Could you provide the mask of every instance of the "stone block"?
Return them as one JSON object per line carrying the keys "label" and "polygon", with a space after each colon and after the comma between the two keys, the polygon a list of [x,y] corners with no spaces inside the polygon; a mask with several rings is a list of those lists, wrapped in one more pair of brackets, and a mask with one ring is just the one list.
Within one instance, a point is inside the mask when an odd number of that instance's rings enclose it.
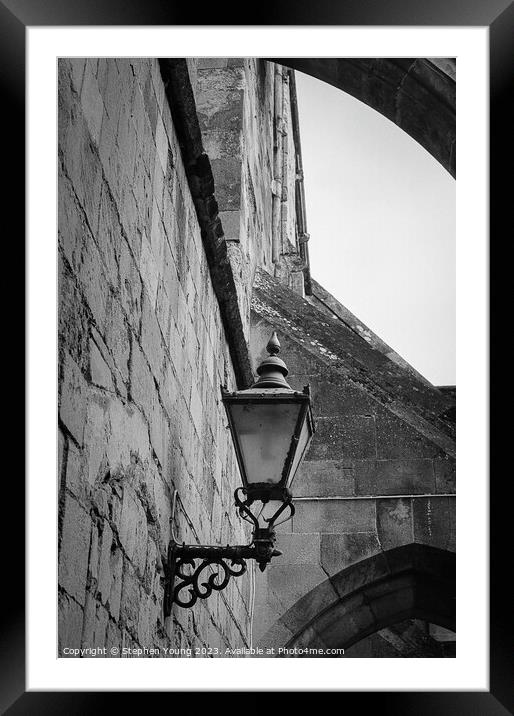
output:
{"label": "stone block", "polygon": [[165,346],[158,321],[154,309],[151,305],[146,295],[144,295],[143,300],[141,332],[141,346],[151,368],[154,376],[158,382],[161,380],[165,351]]}
{"label": "stone block", "polygon": [[328,375],[326,370],[319,375],[307,376],[298,375],[299,381],[303,385],[310,383],[313,406],[317,417],[327,417],[357,415],[370,415],[374,413],[374,405],[364,390],[356,387],[350,381],[339,375],[335,376]]}
{"label": "stone block", "polygon": [[197,65],[197,70],[199,71],[205,69],[219,68],[223,68],[228,66],[228,58],[198,58]]}
{"label": "stone block", "polygon": [[[314,622],[312,626],[316,633],[327,648],[345,648],[364,632],[375,629],[376,619],[370,607],[366,602],[362,594],[356,594],[335,605],[319,616]],[[307,646],[311,645],[307,642]]]}
{"label": "stone block", "polygon": [[239,210],[232,210],[230,211],[220,211],[219,216],[222,223],[225,240],[230,241],[240,241],[240,232],[241,214]]}
{"label": "stone block", "polygon": [[109,303],[109,307],[108,314],[106,318],[105,339],[106,344],[110,350],[114,363],[121,375],[124,381],[128,383],[129,371],[130,347],[129,332],[121,306],[117,300],[113,298]]}
{"label": "stone block", "polygon": [[346,496],[355,494],[353,460],[312,460],[308,459],[303,462],[295,478],[293,485],[293,492],[296,497],[306,497]]}
{"label": "stone block", "polygon": [[124,620],[127,627],[132,633],[136,634],[139,620],[139,611],[141,599],[141,589],[139,580],[134,570],[126,559],[124,563],[120,613],[120,617]]}
{"label": "stone block", "polygon": [[[107,651],[107,657],[112,658],[120,658],[122,643],[122,636],[121,629],[109,620],[107,626],[105,644]],[[116,648],[117,652],[114,655],[111,651],[112,648]]]}
{"label": "stone block", "polygon": [[437,459],[433,461],[434,470],[435,474],[436,492],[448,494],[454,494],[456,489],[456,464],[454,459],[446,457],[442,459]]}
{"label": "stone block", "polygon": [[171,315],[170,300],[164,283],[162,279],[160,279],[157,289],[155,309],[158,323],[165,342],[166,342],[169,336]]}
{"label": "stone block", "polygon": [[145,567],[148,535],[146,515],[139,499],[137,495],[129,485],[125,484],[123,491],[123,502],[121,518],[119,529],[119,536],[120,542],[127,556],[138,570],[143,573]]}
{"label": "stone block", "polygon": [[82,247],[84,239],[84,234],[87,230],[85,224],[83,212],[78,203],[71,183],[64,173],[61,167],[59,167],[58,182],[58,234],[59,244],[62,248],[70,267],[75,270],[80,267]]}
{"label": "stone block", "polygon": [[377,500],[377,531],[379,539],[383,549],[387,550],[401,545],[408,544],[414,541],[412,499],[391,499]]}
{"label": "stone block", "polygon": [[[120,250],[118,261],[120,284],[120,301],[128,320],[129,324],[134,332],[138,333],[141,318],[142,302],[142,281],[137,267],[136,260],[132,254],[131,250],[126,242],[120,243]],[[135,250],[140,254],[139,242]],[[134,236],[133,244],[137,241]]]}
{"label": "stone block", "polygon": [[281,533],[278,537],[276,547],[283,553],[279,559],[281,565],[296,565],[300,564],[307,565],[320,565],[320,534],[314,534]]}
{"label": "stone block", "polygon": [[[308,648],[313,649],[317,649],[320,651],[327,649],[327,644],[317,631],[314,625],[309,625],[298,634],[291,643],[290,647],[296,647],[300,649]],[[314,653],[309,655],[309,658],[318,658],[318,656]],[[291,658],[300,658],[300,655],[292,655]]]}
{"label": "stone block", "polygon": [[83,479],[84,469],[84,460],[82,452],[71,442],[70,442],[68,447],[66,464],[65,487],[70,491],[78,498],[82,498],[85,496]]}
{"label": "stone block", "polygon": [[453,498],[443,497],[430,497],[413,499],[414,538],[416,542],[431,545],[442,549],[446,549],[450,540],[452,531],[452,512],[455,504]]}
{"label": "stone block", "polygon": [[106,321],[110,296],[110,283],[109,278],[97,246],[87,231],[83,238],[81,258],[82,262],[78,270],[78,276],[85,299],[92,315],[96,326],[102,335],[105,331]]}
{"label": "stone block", "polygon": [[309,460],[325,460],[334,459],[339,460],[372,458],[376,457],[375,422],[373,416],[362,416],[340,417],[316,419],[316,431],[309,450]]}
{"label": "stone block", "polygon": [[86,600],[86,604],[84,614],[84,625],[82,637],[82,648],[95,648],[104,647],[106,638],[106,634],[108,619],[108,614],[105,608],[96,600],[88,590]]}
{"label": "stone block", "polygon": [[95,342],[90,339],[90,349],[89,353],[90,357],[90,365],[91,379],[92,383],[96,385],[112,392],[116,390],[112,374],[108,365]]}
{"label": "stone block", "polygon": [[101,546],[97,588],[97,596],[116,621],[119,616],[122,581],[123,553],[116,545],[113,533],[108,523],[104,522],[101,540]]}
{"label": "stone block", "polygon": [[[100,253],[104,261],[107,275],[112,286],[117,287],[119,282],[118,267],[118,258],[121,246],[124,242],[120,225],[119,210],[115,203],[110,189],[105,180],[102,184],[99,225],[96,239]],[[101,143],[103,139],[103,129],[102,136]]]}
{"label": "stone block", "polygon": [[355,482],[356,494],[365,495],[399,495],[422,494],[433,494],[435,485],[432,459],[410,459],[406,458],[402,459],[384,460],[355,460]]}
{"label": "stone block", "polygon": [[295,633],[304,628],[314,617],[337,601],[337,594],[326,574],[320,567],[305,569],[305,565],[291,565],[283,566],[277,564],[276,568],[272,565],[268,579],[268,586],[269,592],[268,603],[271,609],[282,615],[280,621],[286,628]]}
{"label": "stone block", "polygon": [[139,267],[143,283],[147,293],[150,305],[154,310],[156,304],[157,290],[159,278],[159,271],[152,249],[151,245],[147,237],[145,232],[143,232],[141,246],[141,254]]}
{"label": "stone block", "polygon": [[[258,640],[257,645],[264,649],[277,649],[286,645],[293,638],[293,633],[279,621],[276,621]],[[269,658],[270,654],[264,654],[261,658]]]}
{"label": "stone block", "polygon": [[157,606],[151,596],[142,591],[142,598],[140,604],[137,628],[137,632],[138,642],[143,646],[150,647],[153,643],[153,639],[157,618]]}
{"label": "stone block", "polygon": [[61,384],[59,407],[59,417],[79,445],[83,444],[85,422],[86,416],[87,384],[79,367],[67,352],[64,357],[62,369],[63,374]]}
{"label": "stone block", "polygon": [[68,58],[65,60],[59,58],[59,64],[62,62],[67,62],[71,68],[71,72],[72,84],[74,89],[76,93],[80,95],[81,92],[86,60],[85,58]]}
{"label": "stone block", "polygon": [[108,400],[105,396],[90,392],[87,408],[87,417],[84,435],[84,474],[86,486],[91,488],[97,480],[103,478],[107,469],[106,447],[107,439],[107,412]]}
{"label": "stone block", "polygon": [[76,286],[76,280],[59,246],[59,326],[58,331],[60,360],[62,360],[62,355],[66,350],[85,375],[88,369],[88,328],[90,321],[87,308]]}
{"label": "stone block", "polygon": [[412,575],[408,574],[396,575],[392,580],[384,580],[365,586],[363,592],[364,597],[376,618],[378,628],[411,617],[415,604],[415,584]]}
{"label": "stone block", "polygon": [[163,470],[167,468],[166,464],[168,453],[168,447],[170,436],[170,430],[167,415],[161,406],[160,401],[156,398],[153,403],[152,412],[149,423],[150,446],[158,460],[160,465]]}
{"label": "stone block", "polygon": [[331,576],[331,583],[335,591],[342,597],[346,597],[353,592],[359,590],[365,585],[380,581],[390,576],[390,567],[383,552],[379,552],[368,558],[363,559],[332,575]]}
{"label": "stone block", "polygon": [[[61,150],[66,172],[71,181],[79,203],[87,218],[92,231],[96,233],[98,225],[102,177],[100,164],[82,109],[77,101],[77,97],[71,92],[70,102],[66,109],[67,113],[67,121],[59,124],[59,146]],[[62,111],[60,106],[60,116]]]}
{"label": "stone block", "polygon": [[157,118],[155,141],[157,154],[163,174],[166,175],[167,171],[168,153],[168,140],[161,115],[159,114]]}
{"label": "stone block", "polygon": [[91,517],[75,499],[67,494],[65,502],[63,522],[59,556],[59,583],[79,604],[84,605],[90,543],[91,525]]}
{"label": "stone block", "polygon": [[148,437],[148,428],[142,413],[131,404],[125,404],[120,400],[113,398],[107,403],[108,425],[106,455],[109,467],[114,470],[120,467],[125,468],[132,464],[133,460],[139,459],[141,461],[147,460],[151,455]]}
{"label": "stone block", "polygon": [[296,512],[293,521],[293,532],[313,533],[322,531],[324,533],[340,533],[371,532],[375,530],[376,518],[375,504],[373,500],[321,500],[317,501],[306,499],[295,501]]}
{"label": "stone block", "polygon": [[330,576],[338,573],[349,566],[377,554],[381,551],[381,546],[376,534],[373,532],[362,532],[351,534],[344,533],[338,534],[322,534],[320,547],[321,563],[324,569]]}
{"label": "stone block", "polygon": [[58,655],[61,657],[67,657],[63,652],[63,648],[80,648],[82,635],[83,621],[83,610],[75,601],[71,599],[64,593],[59,593],[58,630]]}
{"label": "stone block", "polygon": [[395,416],[384,412],[376,417],[377,457],[383,459],[394,459],[433,458],[443,456],[442,450],[405,422]]}

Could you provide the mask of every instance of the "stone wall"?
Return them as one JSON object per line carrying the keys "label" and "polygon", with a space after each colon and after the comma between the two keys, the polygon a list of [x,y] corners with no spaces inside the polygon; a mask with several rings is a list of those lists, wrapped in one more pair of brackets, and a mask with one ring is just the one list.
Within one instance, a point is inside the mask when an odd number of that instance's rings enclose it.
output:
{"label": "stone wall", "polygon": [[241,647],[250,644],[250,578],[233,580],[228,589],[191,610],[174,609],[171,619],[162,620],[163,566],[170,533],[172,494],[178,493],[175,527],[179,540],[217,544],[246,541],[248,537],[232,506],[232,494],[239,478],[219,394],[219,384],[236,384],[202,239],[157,59],[76,59],[59,61],[59,648],[87,646]]}
{"label": "stone wall", "polygon": [[[185,543],[247,543],[250,529],[240,521],[233,506],[233,491],[240,481],[219,387],[247,388],[272,330],[278,331],[294,389],[311,383],[318,432],[295,484],[296,516],[280,529],[279,548],[285,553],[258,576],[253,638],[279,646],[297,637],[305,643],[321,637],[302,630],[309,612],[314,619],[326,600],[344,598],[334,584],[345,569],[357,567],[364,585],[381,568],[394,579],[395,599],[415,599],[418,588],[437,595],[430,576],[431,561],[454,550],[455,529],[454,508],[454,390],[436,389],[309,277],[304,212],[298,125],[293,75],[280,65],[253,58],[60,60],[59,74],[59,648],[97,647],[235,649],[251,645],[255,569],[189,610],[174,607],[170,619],[163,619],[163,570],[171,529]],[[424,546],[427,574],[403,584],[393,569],[398,549]],[[334,637],[347,623],[338,614],[328,614],[323,628]],[[441,568],[447,586],[451,563]],[[400,618],[428,619],[410,611]],[[401,559],[418,560],[416,548]],[[374,615],[374,632],[385,627]],[[383,632],[366,647],[382,643]]]}
{"label": "stone wall", "polygon": [[[272,328],[278,331],[282,355],[290,370],[287,380],[296,391],[310,384],[317,431],[293,485],[295,516],[282,527],[277,546],[284,554],[257,577],[257,599],[254,637],[263,647],[281,646],[300,635],[302,628],[341,597],[338,581],[344,581],[344,570],[374,557],[380,560],[390,551],[414,543],[450,553],[455,551],[455,459],[454,424],[448,417],[455,398],[449,390],[440,391],[406,367],[364,325],[354,326],[352,317],[313,281],[313,295],[307,301],[261,270],[257,276],[253,299],[252,353],[256,362],[262,357],[263,341]],[[386,556],[380,579],[384,579],[389,572]],[[414,591],[410,588],[405,600],[413,598]],[[369,574],[370,585],[376,576]]]}
{"label": "stone wall", "polygon": [[210,158],[216,187],[216,196],[231,263],[238,278],[238,292],[241,309],[249,333],[251,290],[257,268],[263,268],[303,295],[303,283],[297,243],[297,221],[295,190],[298,179],[296,168],[297,150],[295,143],[295,130],[291,107],[294,97],[290,71],[279,65],[255,58],[200,58],[195,61],[195,96],[205,149]]}

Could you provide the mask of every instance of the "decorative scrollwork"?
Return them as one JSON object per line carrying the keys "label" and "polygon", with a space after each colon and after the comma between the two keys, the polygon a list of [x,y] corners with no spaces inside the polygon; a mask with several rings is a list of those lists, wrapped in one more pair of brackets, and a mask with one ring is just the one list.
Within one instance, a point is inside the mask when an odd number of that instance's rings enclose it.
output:
{"label": "decorative scrollwork", "polygon": [[[291,496],[288,492],[279,493],[283,503],[272,517],[264,519],[268,526],[260,527],[258,517],[251,512],[250,508],[253,503],[260,498],[259,487],[250,494],[245,488],[238,488],[235,492],[235,502],[241,516],[254,525],[251,544],[233,546],[193,545],[179,544],[173,536],[169,542],[164,591],[164,617],[170,616],[173,604],[186,608],[192,607],[199,599],[206,599],[215,591],[222,591],[228,584],[231,577],[238,577],[244,574],[247,568],[246,560],[253,559],[259,567],[263,571],[272,558],[281,554],[275,547],[276,536],[273,527],[277,519],[288,508],[288,520],[294,513]],[[207,576],[206,569],[211,566],[215,571]]]}
{"label": "decorative scrollwork", "polygon": [[[196,564],[197,558],[183,557],[176,559],[174,578],[179,581],[173,588],[173,602],[184,608],[192,607],[196,602],[198,598],[205,599],[209,597],[213,591],[221,591],[227,586],[231,577],[238,577],[245,573],[247,566],[244,559],[232,559],[228,564],[222,557],[204,558],[197,567]],[[199,582],[207,567],[214,567],[218,570],[209,575],[206,581]],[[178,595],[187,588],[189,592],[189,599],[183,599]],[[185,566],[192,567],[192,572],[184,571]]]}

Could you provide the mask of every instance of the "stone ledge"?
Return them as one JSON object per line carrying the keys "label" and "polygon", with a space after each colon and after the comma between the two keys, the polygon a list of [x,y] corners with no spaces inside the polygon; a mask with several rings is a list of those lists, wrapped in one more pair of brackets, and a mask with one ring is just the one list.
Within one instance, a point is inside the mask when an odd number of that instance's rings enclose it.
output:
{"label": "stone ledge", "polygon": [[213,287],[219,306],[236,378],[238,389],[246,389],[253,381],[253,376],[243,322],[237,296],[236,281],[228,253],[227,246],[215,196],[214,178],[209,157],[204,151],[200,126],[198,120],[193,92],[185,59],[164,59],[160,58],[159,62],[166,95],[179,141],[189,186],[194,202]]}

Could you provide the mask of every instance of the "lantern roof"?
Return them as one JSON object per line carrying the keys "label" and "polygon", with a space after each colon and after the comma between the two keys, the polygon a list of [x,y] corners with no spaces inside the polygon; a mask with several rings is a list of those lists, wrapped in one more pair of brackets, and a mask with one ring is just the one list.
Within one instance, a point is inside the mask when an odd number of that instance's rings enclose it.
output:
{"label": "lantern roof", "polygon": [[276,332],[274,331],[266,347],[268,355],[261,363],[257,369],[258,379],[252,386],[252,389],[259,388],[280,388],[292,390],[285,378],[289,371],[283,360],[276,356],[280,351],[280,344]]}

